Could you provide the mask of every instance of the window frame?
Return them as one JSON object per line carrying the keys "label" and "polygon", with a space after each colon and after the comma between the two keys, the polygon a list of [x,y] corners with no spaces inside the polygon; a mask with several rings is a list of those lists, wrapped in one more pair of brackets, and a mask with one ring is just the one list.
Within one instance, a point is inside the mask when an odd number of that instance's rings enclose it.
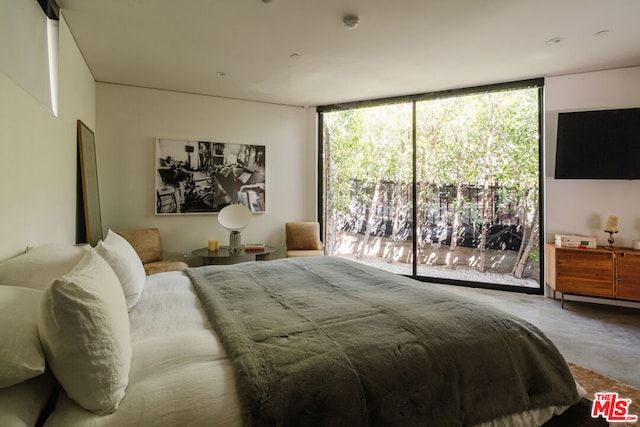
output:
{"label": "window frame", "polygon": [[[412,159],[413,217],[417,218],[417,205],[416,200],[417,188],[416,169],[417,165],[416,142],[417,137],[416,122],[416,103],[422,101],[427,101],[442,98],[449,98],[467,95],[519,89],[537,88],[538,92],[538,163],[539,167],[538,178],[539,222],[540,244],[539,256],[540,280],[538,288],[518,287],[489,283],[482,283],[417,275],[417,257],[413,255],[412,270],[412,278],[425,282],[434,282],[461,286],[502,290],[522,293],[543,295],[545,286],[544,279],[544,254],[542,238],[545,234],[544,207],[544,116],[544,78],[531,79],[487,85],[409,95],[319,106],[316,108],[318,149],[317,160],[318,177],[317,182],[317,215],[321,228],[321,235],[325,235],[325,211],[326,207],[324,161],[325,153],[324,142],[324,113],[408,102],[412,102]],[[417,239],[412,239],[412,253],[417,254]],[[413,232],[416,236],[417,221],[413,221]]]}

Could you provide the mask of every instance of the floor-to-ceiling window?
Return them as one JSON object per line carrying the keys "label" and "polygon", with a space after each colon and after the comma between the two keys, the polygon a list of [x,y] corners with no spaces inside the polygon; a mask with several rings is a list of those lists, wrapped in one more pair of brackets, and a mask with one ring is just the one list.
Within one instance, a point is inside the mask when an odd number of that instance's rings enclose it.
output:
{"label": "floor-to-ceiling window", "polygon": [[539,235],[541,228],[540,200],[541,166],[540,146],[542,82],[537,80],[495,86],[360,103],[356,105],[333,105],[319,108],[322,145],[322,212],[327,252],[421,279],[493,287],[504,287],[530,292],[541,292]]}

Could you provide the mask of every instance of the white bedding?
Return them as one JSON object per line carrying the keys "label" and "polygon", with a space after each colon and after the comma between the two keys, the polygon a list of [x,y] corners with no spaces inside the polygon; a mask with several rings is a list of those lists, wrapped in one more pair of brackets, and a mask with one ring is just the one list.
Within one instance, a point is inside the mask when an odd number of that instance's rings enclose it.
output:
{"label": "white bedding", "polygon": [[164,426],[189,425],[228,426],[241,425],[239,406],[234,386],[233,372],[230,361],[213,331],[191,286],[189,279],[180,272],[170,272],[148,276],[140,301],[130,312],[131,336],[133,351],[129,381],[125,396],[116,412],[105,416],[97,415],[87,411],[62,394],[56,409],[46,422],[46,426]]}
{"label": "white bedding", "polygon": [[[174,426],[178,425],[201,426],[238,426],[242,424],[239,404],[235,390],[234,375],[230,360],[213,330],[189,280],[182,272],[169,272],[152,275],[147,278],[140,301],[130,312],[131,336],[133,352],[128,388],[119,408],[113,414],[100,416],[85,410],[69,398],[62,392],[55,410],[48,419],[44,426]],[[555,407],[519,414],[484,424],[483,427],[538,425],[564,409]]]}

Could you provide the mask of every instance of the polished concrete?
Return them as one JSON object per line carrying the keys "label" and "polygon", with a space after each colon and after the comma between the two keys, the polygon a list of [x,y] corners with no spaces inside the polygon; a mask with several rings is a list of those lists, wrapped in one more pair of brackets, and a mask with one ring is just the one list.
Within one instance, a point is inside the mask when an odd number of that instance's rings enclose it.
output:
{"label": "polished concrete", "polygon": [[567,360],[640,389],[640,309],[573,301],[565,301],[564,310],[559,301],[537,295],[530,295],[510,292],[445,285],[431,285],[474,298],[485,303],[521,317],[539,327],[556,345]]}

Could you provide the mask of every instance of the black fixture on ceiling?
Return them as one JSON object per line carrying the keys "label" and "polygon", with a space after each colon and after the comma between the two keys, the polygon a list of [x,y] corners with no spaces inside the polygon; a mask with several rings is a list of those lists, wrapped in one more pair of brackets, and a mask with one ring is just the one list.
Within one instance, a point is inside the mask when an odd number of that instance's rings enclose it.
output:
{"label": "black fixture on ceiling", "polygon": [[56,0],[37,0],[37,1],[43,10],[45,14],[49,19],[58,20],[59,12],[59,7],[56,2]]}

